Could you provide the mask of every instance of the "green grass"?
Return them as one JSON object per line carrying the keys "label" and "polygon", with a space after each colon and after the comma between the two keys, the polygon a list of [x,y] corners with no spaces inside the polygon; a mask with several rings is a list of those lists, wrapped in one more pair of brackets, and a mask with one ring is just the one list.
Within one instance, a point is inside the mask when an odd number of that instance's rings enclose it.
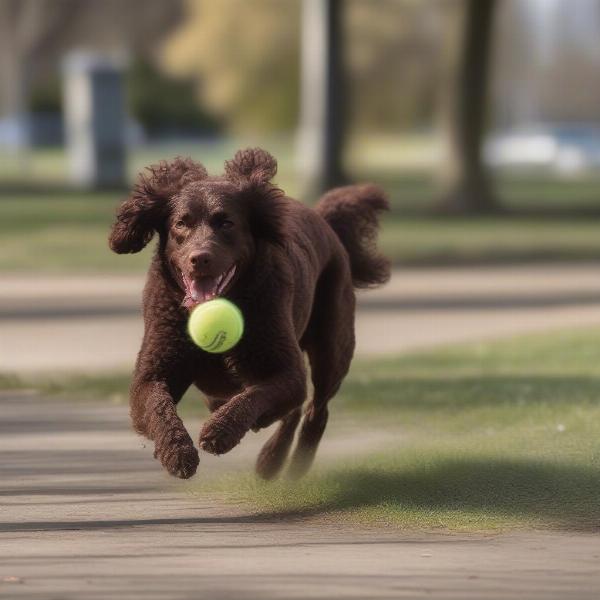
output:
{"label": "green grass", "polygon": [[[405,215],[398,209],[385,220],[381,236],[381,247],[397,264],[414,265],[513,262],[523,260],[586,260],[600,258],[600,220],[591,218],[514,216],[447,218],[409,213]],[[117,256],[110,252],[107,245],[108,232],[120,195],[112,193],[51,193],[4,193],[0,203],[0,271],[61,273],[90,272],[142,272],[148,263],[150,252],[143,252],[137,255]]]}
{"label": "green grass", "polygon": [[597,260],[600,256],[600,220],[571,217],[554,218],[515,216],[442,218],[408,215],[403,217],[397,212],[384,222],[380,240],[381,247],[395,263],[409,266],[514,263],[529,261]]}
{"label": "green grass", "polygon": [[228,501],[246,503],[264,514],[320,515],[334,520],[389,524],[410,528],[441,528],[451,530],[491,530],[518,527],[598,529],[600,522],[600,330],[526,337],[508,341],[464,346],[372,362],[356,362],[338,397],[332,404],[332,422],[354,423],[353,435],[360,436],[360,430],[396,433],[398,438],[383,451],[364,455],[352,455],[327,465],[317,462],[317,468],[298,484],[284,480],[266,484],[251,476],[228,476],[201,484],[197,494],[216,493]]}
{"label": "green grass", "polygon": [[147,253],[119,257],[108,250],[108,231],[120,196],[113,193],[57,193],[5,194],[0,203],[0,271],[19,272],[114,272],[141,271],[149,263]]}
{"label": "green grass", "polygon": [[[223,476],[194,483],[190,492],[252,507],[265,517],[286,514],[319,516],[332,520],[386,524],[406,528],[439,528],[452,531],[501,529],[527,527],[596,531],[600,526],[600,327],[589,330],[526,336],[504,341],[454,346],[434,351],[372,360],[357,360],[331,407],[330,437],[340,430],[348,437],[383,433],[388,447],[348,453],[344,458],[326,462],[322,456],[309,476],[297,484],[286,480],[265,484],[249,473]],[[51,395],[76,398],[103,398],[113,402],[126,402],[129,374],[88,377],[76,376],[29,381],[8,376],[0,377],[0,388],[33,387]],[[207,414],[196,390],[191,390],[181,405],[185,416],[203,417]]]}
{"label": "green grass", "polygon": [[[432,212],[437,196],[435,184],[427,170],[431,154],[431,140],[422,136],[395,136],[389,139],[355,140],[349,153],[349,164],[355,179],[376,181],[384,186],[391,198],[393,210],[385,221],[381,238],[381,247],[397,264],[416,265],[509,262],[528,260],[587,260],[600,258],[600,219],[583,217],[580,209],[600,211],[600,176],[592,174],[575,179],[561,179],[540,173],[523,175],[497,174],[497,191],[504,205],[513,212],[492,217],[443,217]],[[65,185],[67,166],[65,154],[56,148],[34,151],[24,163],[20,158],[3,154],[0,161],[0,271],[61,273],[90,272],[140,272],[147,266],[150,252],[118,258],[107,249],[107,236],[116,206],[126,193],[91,193],[60,190],[56,186]],[[263,143],[279,158],[278,183],[294,197],[300,193],[295,167],[294,144],[292,138],[284,136],[266,141],[222,139],[200,143],[150,146],[133,151],[129,157],[128,170],[131,179],[146,165],[177,155],[190,155],[202,161],[211,172],[221,173],[224,160],[232,156],[238,147]]]}
{"label": "green grass", "polygon": [[75,375],[63,374],[54,376],[38,375],[25,377],[10,373],[0,373],[0,389],[7,390],[35,390],[42,394],[54,397],[59,397],[67,399],[88,400],[107,400],[119,404],[127,403],[128,390],[131,377],[131,373],[108,373],[96,375]]}
{"label": "green grass", "polygon": [[[131,372],[110,372],[92,375],[71,374],[20,376],[14,373],[0,373],[0,390],[33,390],[48,397],[82,401],[108,401],[114,404],[126,405],[128,401]],[[179,407],[182,415],[186,417],[202,418],[209,414],[199,391],[195,388],[191,388],[185,395]]]}
{"label": "green grass", "polygon": [[[209,139],[191,143],[183,141],[171,143],[150,144],[146,146],[133,148],[129,151],[126,168],[128,177],[131,181],[148,165],[177,156],[190,156],[202,162],[211,173],[222,173],[224,161],[232,157],[239,148],[248,146],[265,145],[278,159],[280,173],[283,177],[287,186],[294,186],[293,168],[294,164],[294,139],[285,136],[270,138],[267,142],[263,139],[244,138],[240,139],[222,138]],[[68,183],[68,158],[65,150],[59,147],[39,148],[25,154],[21,154],[0,150],[0,183],[7,184],[14,188],[21,186],[38,186],[42,188],[46,185],[61,186],[66,187]]]}
{"label": "green grass", "polygon": [[[590,174],[575,178],[563,178],[540,172],[529,172],[518,175],[500,172],[495,175],[494,182],[496,193],[503,207],[509,211],[542,213],[546,210],[550,213],[596,211],[600,211],[600,174]],[[383,185],[389,194],[396,210],[402,213],[421,213],[433,210],[439,198],[439,192],[434,179],[427,171],[417,170],[412,172],[383,170],[379,169],[367,170],[363,168],[356,171],[356,180],[371,180]]]}

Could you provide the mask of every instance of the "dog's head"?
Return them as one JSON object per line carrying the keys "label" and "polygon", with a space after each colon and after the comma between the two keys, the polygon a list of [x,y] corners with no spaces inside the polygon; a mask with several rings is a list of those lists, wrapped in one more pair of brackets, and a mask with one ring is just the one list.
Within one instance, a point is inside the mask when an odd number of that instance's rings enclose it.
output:
{"label": "dog's head", "polygon": [[282,244],[284,237],[285,203],[283,193],[270,182],[277,170],[277,163],[269,153],[259,149],[246,149],[238,152],[232,160],[226,162],[224,175],[210,178],[203,166],[189,159],[177,159],[148,168],[148,173],[141,175],[130,196],[120,207],[109,238],[110,248],[117,253],[135,253],[145,247],[157,231],[160,237],[159,251],[161,259],[181,288],[184,297],[183,304],[189,308],[226,293],[252,263],[259,245],[265,243]]}

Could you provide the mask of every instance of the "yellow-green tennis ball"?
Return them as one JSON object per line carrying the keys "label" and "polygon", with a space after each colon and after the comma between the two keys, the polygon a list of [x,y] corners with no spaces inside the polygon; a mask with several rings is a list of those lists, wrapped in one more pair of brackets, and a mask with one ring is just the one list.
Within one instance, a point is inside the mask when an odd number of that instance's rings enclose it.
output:
{"label": "yellow-green tennis ball", "polygon": [[242,337],[244,329],[244,320],[241,312],[235,304],[223,298],[218,298],[201,304],[194,308],[189,318],[188,325],[188,332],[194,343],[204,350],[211,353],[223,353],[234,347]]}

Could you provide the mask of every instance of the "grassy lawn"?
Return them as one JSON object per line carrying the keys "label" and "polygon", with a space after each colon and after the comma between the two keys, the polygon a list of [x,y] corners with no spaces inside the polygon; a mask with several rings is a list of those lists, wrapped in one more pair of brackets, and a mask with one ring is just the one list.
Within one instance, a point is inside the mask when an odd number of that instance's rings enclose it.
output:
{"label": "grassy lawn", "polygon": [[[313,472],[298,484],[283,480],[267,485],[249,474],[194,481],[192,493],[217,495],[225,502],[243,502],[264,514],[293,513],[325,516],[331,520],[385,523],[408,528],[439,528],[451,530],[488,530],[528,527],[594,530],[600,526],[600,328],[583,331],[528,336],[505,341],[456,346],[430,352],[369,361],[357,361],[332,406],[332,428],[344,426],[353,435],[383,431],[392,442],[384,451],[347,455],[344,459],[327,463],[319,459]],[[129,378],[125,375],[32,382],[43,390],[56,394],[106,398],[123,402]],[[200,416],[205,412],[195,391],[182,404],[184,413]],[[0,383],[3,387],[29,386],[33,384],[6,377]]]}
{"label": "grassy lawn", "polygon": [[[226,500],[251,504],[264,513],[292,513],[325,515],[336,520],[391,524],[402,527],[480,530],[526,527],[578,529],[598,529],[600,519],[600,329],[583,333],[540,335],[493,343],[463,346],[374,362],[357,362],[332,407],[332,420],[348,418],[367,430],[397,431],[397,440],[384,451],[364,456],[349,456],[336,463],[320,465],[298,485],[284,480],[267,485],[251,476],[224,477],[208,484],[208,492],[221,492]],[[207,492],[206,481],[197,487],[199,495]]]}
{"label": "grassy lawn", "polygon": [[55,272],[59,273],[104,271],[109,272],[138,271],[146,267],[149,257],[144,254],[119,257],[108,249],[108,231],[120,196],[113,193],[90,194],[57,192],[44,194],[5,194],[0,201],[0,271],[21,272]]}
{"label": "grassy lawn", "polygon": [[600,260],[600,219],[593,218],[516,216],[441,218],[411,215],[403,217],[398,213],[394,213],[384,223],[380,239],[381,248],[398,264],[409,266],[487,264],[500,263],[518,263],[526,261]]}
{"label": "grassy lawn", "polygon": [[[191,156],[204,164],[210,173],[219,173],[223,171],[224,161],[232,157],[239,148],[264,144],[264,140],[248,138],[244,139],[215,138],[204,141],[192,142],[180,141],[172,143],[149,144],[129,149],[127,160],[127,174],[130,180],[134,179],[140,171],[150,164],[177,156]],[[6,183],[16,188],[23,185],[43,186],[48,184],[66,186],[68,179],[68,158],[66,152],[58,147],[38,148],[24,155],[0,149],[0,182]],[[278,157],[279,171],[284,177],[287,185],[293,185],[294,147],[293,139],[288,137],[271,137],[266,145],[273,154]]]}
{"label": "grassy lawn", "polygon": [[[381,239],[381,246],[396,264],[415,265],[508,262],[528,260],[584,260],[600,258],[600,219],[576,212],[581,209],[600,211],[600,175],[591,173],[576,179],[563,179],[541,173],[517,174],[497,173],[496,184],[499,196],[509,213],[492,217],[443,217],[432,211],[438,194],[432,175],[432,138],[421,135],[404,135],[385,138],[353,139],[346,160],[356,180],[377,181],[388,191],[393,205],[392,213],[386,218]],[[25,157],[4,153],[0,157],[0,271],[26,272],[133,272],[142,270],[148,262],[149,253],[119,258],[108,251],[106,240],[116,206],[125,193],[94,193],[59,191],[65,185],[68,166],[64,151],[50,148],[37,150]],[[234,154],[237,148],[250,145],[264,145],[277,157],[279,164],[278,183],[293,197],[299,192],[295,155],[295,141],[290,135],[266,139],[218,139],[201,142],[151,145],[131,150],[127,169],[131,180],[146,165],[177,155],[189,155],[202,161],[211,173],[222,172],[223,162]]]}
{"label": "grassy lawn", "polygon": [[[575,179],[558,178],[540,173],[516,174],[498,173],[496,179],[498,194],[509,213],[493,217],[443,217],[432,212],[437,194],[431,171],[432,142],[428,137],[403,135],[382,139],[353,140],[347,161],[355,179],[377,181],[388,191],[393,205],[393,213],[386,218],[381,239],[383,250],[398,264],[415,265],[505,262],[529,260],[584,260],[600,258],[600,218],[583,216],[580,209],[600,211],[600,174],[591,174]],[[25,158],[3,153],[0,158],[0,272],[134,272],[142,270],[148,262],[149,253],[119,258],[108,251],[106,239],[116,206],[125,193],[93,193],[58,191],[66,182],[67,164],[65,153],[57,149],[37,150]],[[261,144],[269,148],[279,160],[278,183],[294,197],[300,193],[296,172],[294,138],[283,136],[269,139],[218,139],[201,142],[153,145],[132,150],[129,156],[128,171],[131,179],[146,165],[177,155],[189,155],[200,159],[212,173],[222,172],[224,160],[232,156],[238,147]]]}
{"label": "grassy lawn", "polygon": [[[21,377],[11,373],[0,373],[0,390],[34,390],[46,396],[68,400],[89,401],[95,402],[101,400],[125,406],[128,402],[131,372],[112,372],[93,375],[76,375],[62,374],[54,376],[41,375]],[[197,388],[191,388],[186,394],[179,406],[180,413],[186,417],[205,418],[209,413]]]}
{"label": "grassy lawn", "polygon": [[[600,258],[600,219],[575,217],[539,216],[460,217],[450,218],[430,216],[403,209],[397,193],[394,212],[386,218],[381,238],[381,247],[398,264],[413,265],[505,262],[525,260],[585,260]],[[150,252],[123,257],[112,254],[107,247],[108,230],[122,193],[18,193],[2,192],[0,203],[0,271],[23,272],[134,272],[142,270],[148,262]],[[408,179],[403,184],[406,190],[418,189],[425,198],[424,185]]]}

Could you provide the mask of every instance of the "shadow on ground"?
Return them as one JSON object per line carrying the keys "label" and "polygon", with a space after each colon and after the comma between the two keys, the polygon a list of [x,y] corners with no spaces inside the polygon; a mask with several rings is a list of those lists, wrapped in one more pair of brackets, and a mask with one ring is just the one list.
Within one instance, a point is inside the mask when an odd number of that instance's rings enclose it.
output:
{"label": "shadow on ground", "polygon": [[[437,511],[493,515],[502,520],[532,523],[546,528],[579,531],[600,531],[600,470],[593,468],[572,467],[524,461],[496,460],[466,460],[443,460],[428,470],[390,472],[374,471],[363,468],[327,473],[325,482],[318,477],[310,479],[310,486],[321,485],[329,491],[327,499],[318,504],[295,510],[268,510],[252,515],[236,515],[215,517],[139,519],[72,521],[27,521],[16,523],[0,523],[0,531],[95,529],[165,525],[169,526],[215,523],[267,522],[287,518],[316,517],[332,511],[358,510],[385,506],[387,513],[416,510],[426,514]],[[292,484],[284,484],[292,494]]]}
{"label": "shadow on ground", "polygon": [[429,469],[412,472],[373,472],[363,468],[328,474],[328,485],[335,489],[328,501],[318,507],[309,509],[311,514],[337,510],[360,509],[382,505],[400,510],[483,512],[505,518],[539,522],[544,525],[577,530],[600,529],[600,470],[592,467],[586,468],[524,461],[498,460],[466,460],[443,460]]}
{"label": "shadow on ground", "polygon": [[[268,489],[259,483],[258,501],[254,491],[244,495],[244,500],[262,507],[253,517],[256,521],[294,520],[352,513],[358,514],[358,522],[386,523],[411,528],[431,527],[452,530],[494,530],[519,527],[578,532],[596,532],[600,530],[600,469],[538,463],[531,461],[453,459],[440,461],[429,469],[401,470],[374,470],[364,467],[329,472],[313,477],[306,483],[296,484],[281,482]],[[285,496],[295,500],[280,500]]]}

